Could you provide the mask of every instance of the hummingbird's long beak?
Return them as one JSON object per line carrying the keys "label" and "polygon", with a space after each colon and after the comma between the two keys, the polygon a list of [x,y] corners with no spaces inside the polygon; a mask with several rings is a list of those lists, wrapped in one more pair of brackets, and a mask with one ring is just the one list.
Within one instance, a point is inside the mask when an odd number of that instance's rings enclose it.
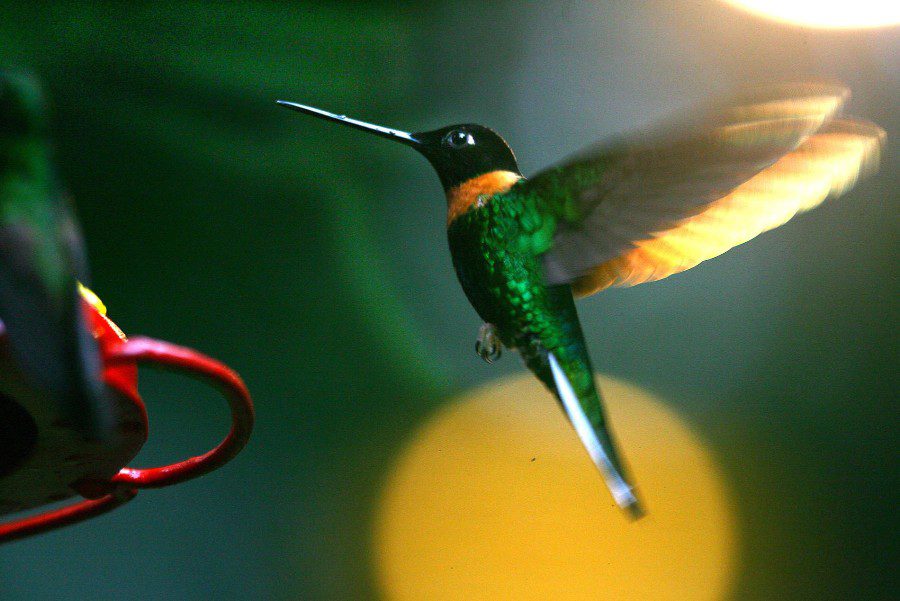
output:
{"label": "hummingbird's long beak", "polygon": [[356,128],[373,134],[382,137],[397,141],[413,147],[418,147],[422,146],[422,142],[416,139],[409,133],[394,129],[368,123],[351,118],[344,115],[338,115],[316,108],[288,101],[278,100],[277,104],[296,111]]}

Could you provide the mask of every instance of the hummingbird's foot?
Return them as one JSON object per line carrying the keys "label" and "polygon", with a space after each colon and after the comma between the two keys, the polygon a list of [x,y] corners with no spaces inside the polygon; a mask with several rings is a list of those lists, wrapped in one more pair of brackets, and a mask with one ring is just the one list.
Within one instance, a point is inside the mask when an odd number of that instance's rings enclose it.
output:
{"label": "hummingbird's foot", "polygon": [[475,346],[476,353],[485,361],[490,364],[495,360],[500,358],[502,351],[502,344],[497,335],[493,324],[485,323],[480,327]]}

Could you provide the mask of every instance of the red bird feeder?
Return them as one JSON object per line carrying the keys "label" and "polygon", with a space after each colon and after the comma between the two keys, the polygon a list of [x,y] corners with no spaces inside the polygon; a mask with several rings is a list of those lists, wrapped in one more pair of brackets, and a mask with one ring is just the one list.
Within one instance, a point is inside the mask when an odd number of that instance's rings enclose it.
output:
{"label": "red bird feeder", "polygon": [[[106,315],[101,303],[86,292],[81,304],[102,360],[102,382],[106,385],[115,434],[110,441],[99,441],[86,434],[42,391],[34,389],[12,359],[5,327],[0,321],[0,515],[19,512],[80,495],[84,499],[62,508],[0,524],[0,544],[81,521],[106,512],[131,500],[139,489],[163,487],[197,477],[224,465],[246,445],[252,429],[255,414],[251,398],[239,376],[226,366],[191,349],[144,337],[128,339]],[[137,391],[137,368],[140,363],[164,367],[207,382],[218,388],[228,401],[232,418],[231,430],[220,444],[205,454],[166,466],[150,468],[124,467],[138,452],[148,437],[148,424],[145,406]]]}

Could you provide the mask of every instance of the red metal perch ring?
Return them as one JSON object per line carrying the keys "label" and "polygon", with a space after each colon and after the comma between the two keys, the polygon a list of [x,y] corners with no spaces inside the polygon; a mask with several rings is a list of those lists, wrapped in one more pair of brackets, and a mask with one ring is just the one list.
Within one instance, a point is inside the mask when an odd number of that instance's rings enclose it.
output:
{"label": "red metal perch ring", "polygon": [[52,511],[43,513],[0,525],[0,544],[6,543],[83,521],[101,515],[126,503],[136,496],[137,490],[123,488],[96,499],[83,500],[68,506]]}
{"label": "red metal perch ring", "polygon": [[82,495],[90,498],[66,507],[0,525],[0,544],[76,523],[105,513],[131,500],[140,488],[158,488],[192,479],[219,468],[233,458],[247,444],[254,422],[254,407],[248,391],[240,377],[227,366],[196,351],[170,343],[143,337],[136,337],[115,345],[105,354],[105,364],[147,363],[176,370],[195,378],[204,380],[217,387],[227,399],[231,411],[232,425],[228,434],[220,444],[205,454],[165,466],[149,468],[123,468],[108,481],[81,481],[74,485]]}
{"label": "red metal perch ring", "polygon": [[232,459],[248,442],[254,422],[254,408],[249,392],[240,377],[227,366],[196,351],[170,343],[143,337],[135,337],[114,348],[107,358],[109,364],[143,362],[174,369],[192,377],[205,380],[220,390],[228,401],[232,418],[231,430],[220,444],[205,454],[165,466],[150,468],[124,468],[111,479],[112,483],[130,488],[156,488],[178,483],[203,475],[220,467]]}

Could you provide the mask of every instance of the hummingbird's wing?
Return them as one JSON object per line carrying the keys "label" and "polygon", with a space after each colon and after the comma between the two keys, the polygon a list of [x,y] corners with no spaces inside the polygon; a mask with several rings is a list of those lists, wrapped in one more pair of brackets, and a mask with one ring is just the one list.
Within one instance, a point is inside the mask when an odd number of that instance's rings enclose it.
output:
{"label": "hummingbird's wing", "polygon": [[835,119],[848,95],[847,89],[829,84],[793,84],[754,89],[642,133],[589,148],[561,164],[516,185],[520,191],[544,204],[545,212],[558,220],[552,244],[544,255],[545,276],[550,283],[570,282],[576,295],[584,296],[613,285],[627,286],[661,279],[684,270],[782,224],[795,215],[849,189],[860,175],[875,170],[885,133],[878,126],[860,121]]}

